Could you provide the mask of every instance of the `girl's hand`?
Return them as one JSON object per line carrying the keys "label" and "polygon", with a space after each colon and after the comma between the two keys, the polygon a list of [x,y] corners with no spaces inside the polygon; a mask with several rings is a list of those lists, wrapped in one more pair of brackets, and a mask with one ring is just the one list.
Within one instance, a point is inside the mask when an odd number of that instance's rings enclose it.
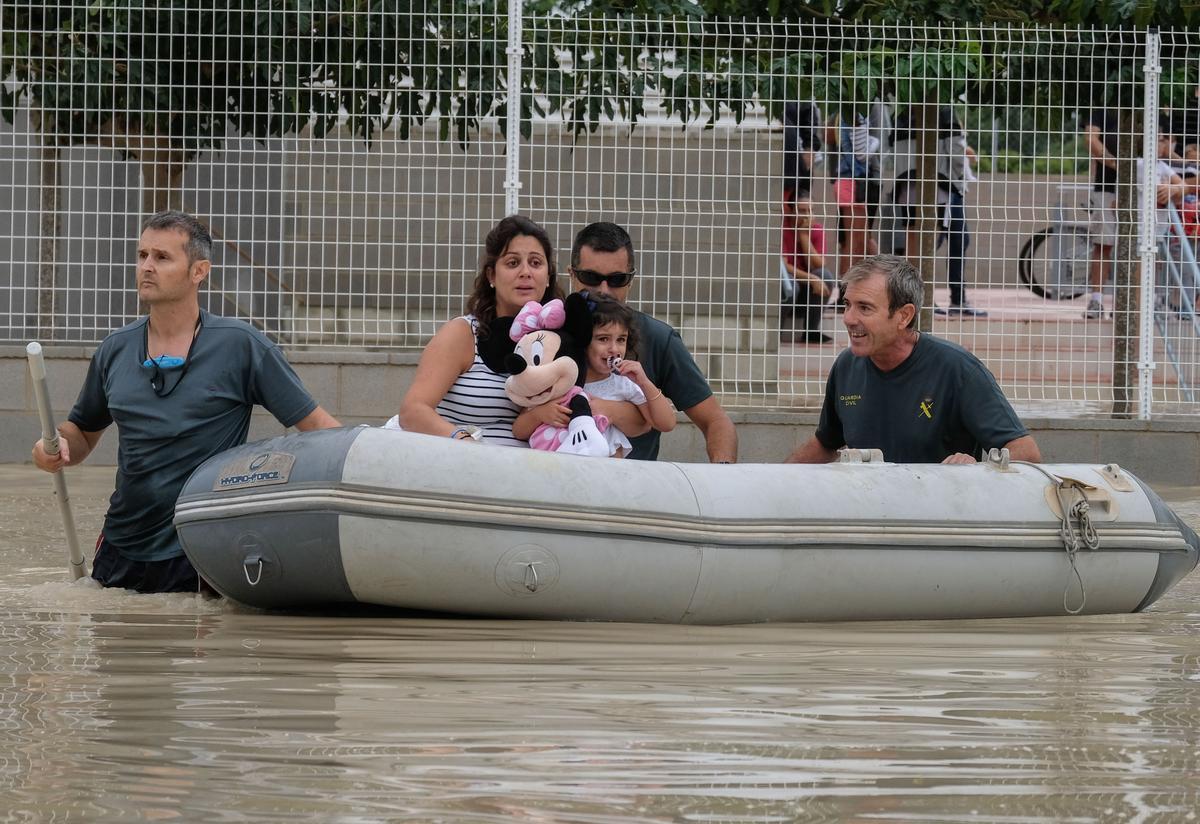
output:
{"label": "girl's hand", "polygon": [[527,411],[538,424],[545,424],[561,428],[569,425],[571,412],[569,407],[554,401],[550,401],[531,408]]}
{"label": "girl's hand", "polygon": [[633,381],[641,387],[643,383],[648,381],[648,377],[641,366],[639,362],[627,359],[624,359],[616,368],[617,373],[626,377]]}

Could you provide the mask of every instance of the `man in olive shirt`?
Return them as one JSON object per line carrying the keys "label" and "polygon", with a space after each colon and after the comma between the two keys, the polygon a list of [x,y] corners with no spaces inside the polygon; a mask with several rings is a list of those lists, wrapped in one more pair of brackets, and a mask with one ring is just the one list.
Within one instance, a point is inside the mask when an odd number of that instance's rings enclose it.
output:
{"label": "man in olive shirt", "polygon": [[[733,422],[721,406],[676,330],[667,324],[640,312],[635,312],[639,342],[637,358],[651,380],[704,434],[709,461],[716,463],[733,463],[737,457],[737,436]],[[591,291],[611,296],[625,303],[636,271],[633,243],[629,235],[622,227],[610,222],[597,222],[586,226],[574,238],[570,269],[573,291]],[[661,432],[649,428],[638,412],[626,416],[603,400],[593,400],[593,408],[607,415],[630,439],[634,448],[627,457],[648,460],[657,459]]]}
{"label": "man in olive shirt", "polygon": [[834,461],[840,448],[881,449],[885,460],[897,463],[973,463],[992,447],[1008,448],[1012,459],[1041,462],[1041,453],[985,366],[964,348],[911,328],[922,302],[923,286],[919,272],[905,258],[879,254],[857,262],[844,278],[845,302],[843,321],[850,338],[850,348],[840,353],[829,375],[821,416],[814,436],[790,455],[786,462],[817,463]]}
{"label": "man in olive shirt", "polygon": [[49,456],[39,440],[32,451],[35,464],[49,473],[84,461],[109,425],[115,422],[120,446],[115,488],[97,547],[91,576],[104,585],[146,592],[197,591],[200,579],[184,555],[172,522],[176,498],[192,471],[211,456],[245,442],[253,405],[264,405],[282,425],[307,430],[340,426],[310,396],[275,344],[245,321],[215,316],[200,309],[198,291],[210,270],[212,239],[203,223],[179,211],[156,213],[145,222],[138,246],[137,285],[140,301],[149,307],[149,314],[110,334],[97,348],[75,406],[59,429],[61,453]]}

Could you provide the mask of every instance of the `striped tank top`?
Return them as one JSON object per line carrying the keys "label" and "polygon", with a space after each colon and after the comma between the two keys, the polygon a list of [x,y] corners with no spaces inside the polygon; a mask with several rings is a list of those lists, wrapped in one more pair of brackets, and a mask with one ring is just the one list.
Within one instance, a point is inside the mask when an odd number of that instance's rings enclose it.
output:
{"label": "striped tank top", "polygon": [[475,358],[468,370],[460,375],[436,408],[439,415],[456,426],[474,425],[482,429],[484,441],[492,444],[521,447],[528,447],[527,442],[513,437],[512,426],[521,409],[505,395],[504,385],[508,375],[495,373],[483,362],[478,352],[477,323],[472,314],[459,318],[471,324],[472,331],[476,336]]}

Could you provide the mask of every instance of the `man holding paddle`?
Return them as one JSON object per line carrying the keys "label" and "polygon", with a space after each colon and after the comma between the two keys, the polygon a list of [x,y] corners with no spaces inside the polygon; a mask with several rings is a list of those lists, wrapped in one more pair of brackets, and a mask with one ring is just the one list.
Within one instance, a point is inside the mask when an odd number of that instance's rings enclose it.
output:
{"label": "man holding paddle", "polygon": [[156,213],[145,222],[138,246],[136,278],[139,297],[150,313],[107,336],[94,353],[85,381],[67,421],[58,427],[60,452],[49,455],[39,438],[32,451],[35,465],[50,473],[85,460],[111,422],[117,425],[119,453],[115,488],[96,549],[92,575],[100,584],[146,592],[196,592],[201,582],[184,555],[173,525],[175,500],[186,479],[199,464],[215,454],[245,442],[253,405],[263,405],[282,424],[303,431],[341,426],[308,393],[276,345],[245,321],[216,316],[200,309],[198,291],[211,269],[211,236],[200,220],[178,211]]}

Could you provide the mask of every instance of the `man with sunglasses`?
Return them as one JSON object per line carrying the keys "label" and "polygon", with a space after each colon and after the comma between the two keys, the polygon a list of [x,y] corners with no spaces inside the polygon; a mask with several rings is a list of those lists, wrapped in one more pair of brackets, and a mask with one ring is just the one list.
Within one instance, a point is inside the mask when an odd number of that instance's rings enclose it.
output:
{"label": "man with sunglasses", "polygon": [[[637,357],[649,378],[704,434],[709,460],[716,463],[733,463],[737,456],[737,437],[734,424],[720,405],[677,331],[667,324],[635,310],[639,341]],[[625,303],[636,271],[633,243],[629,235],[622,227],[610,222],[597,222],[587,226],[576,235],[572,248],[571,264],[572,290],[605,293]],[[618,403],[611,410],[604,401],[595,400],[592,407],[608,416],[631,440],[633,447],[627,458],[657,460],[661,433],[648,427],[635,409],[628,417]]]}
{"label": "man with sunglasses", "polygon": [[85,381],[67,421],[59,426],[61,453],[49,456],[38,440],[33,449],[34,463],[48,473],[85,461],[109,424],[116,423],[119,446],[116,484],[96,550],[92,576],[103,585],[149,592],[198,591],[201,581],[183,553],[173,525],[174,503],[187,477],[203,460],[246,441],[253,405],[264,405],[281,424],[303,430],[338,427],[340,423],[318,406],[274,344],[247,322],[213,315],[200,309],[198,292],[211,267],[212,238],[199,220],[180,212],[166,210],[147,219],[138,244],[136,276],[138,295],[150,314],[108,335],[95,351]]}

